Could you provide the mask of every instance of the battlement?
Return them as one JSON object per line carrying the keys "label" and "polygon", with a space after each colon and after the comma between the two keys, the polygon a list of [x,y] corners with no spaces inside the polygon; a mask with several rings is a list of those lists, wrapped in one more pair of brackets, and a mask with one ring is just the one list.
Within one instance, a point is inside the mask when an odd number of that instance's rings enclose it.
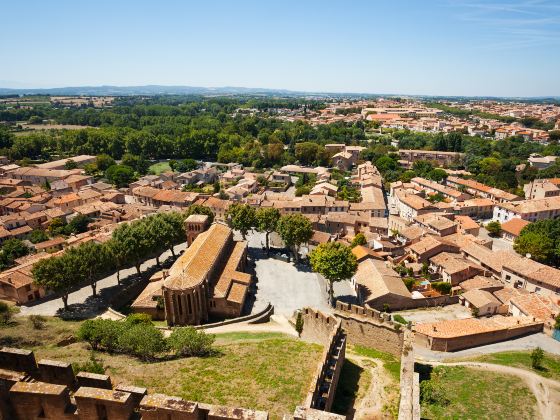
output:
{"label": "battlement", "polygon": [[379,323],[387,322],[391,322],[391,316],[377,310],[356,305],[344,303],[337,300],[336,305],[336,310],[342,312],[360,316],[370,319]]}

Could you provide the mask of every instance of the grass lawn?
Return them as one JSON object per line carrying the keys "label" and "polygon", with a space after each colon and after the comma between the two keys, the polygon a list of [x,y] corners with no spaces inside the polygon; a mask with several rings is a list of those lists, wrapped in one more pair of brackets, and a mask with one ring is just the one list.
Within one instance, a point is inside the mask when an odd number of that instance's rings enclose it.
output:
{"label": "grass lawn", "polygon": [[[204,358],[188,358],[147,363],[125,355],[113,355],[100,352],[95,355],[103,364],[115,383],[123,382],[129,384],[147,387],[149,391],[179,396],[187,400],[265,410],[269,411],[271,418],[281,418],[285,414],[292,413],[295,407],[303,402],[322,351],[322,346],[307,343],[279,333],[235,333],[217,335],[215,345],[218,355]],[[0,343],[34,349],[38,360],[42,358],[82,363],[90,359],[89,345],[80,342],[58,348],[55,343],[76,330],[79,324],[54,319],[49,320],[44,330],[33,330],[29,322],[21,317],[17,326],[0,329]]]}
{"label": "grass lawn", "polygon": [[154,164],[149,167],[149,172],[153,172],[156,176],[164,172],[172,170],[171,169],[169,165],[169,162],[165,161],[163,162],[159,162]]}
{"label": "grass lawn", "polygon": [[502,352],[484,355],[470,360],[503,365],[526,369],[545,377],[560,381],[560,356],[555,355],[545,352],[542,364],[542,369],[533,369],[530,354],[531,356],[531,351],[513,351],[511,352]]}
{"label": "grass lawn", "polygon": [[443,391],[445,396],[449,399],[449,405],[429,404],[423,401],[421,411],[422,418],[435,419],[512,419],[534,419],[537,415],[536,400],[529,388],[518,377],[464,367],[437,366],[432,372],[430,380],[435,382]]}

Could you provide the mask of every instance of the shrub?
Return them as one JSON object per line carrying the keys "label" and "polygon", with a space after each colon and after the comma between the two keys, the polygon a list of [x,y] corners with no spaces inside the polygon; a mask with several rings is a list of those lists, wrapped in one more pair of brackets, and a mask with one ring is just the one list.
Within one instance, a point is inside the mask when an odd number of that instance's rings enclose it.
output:
{"label": "shrub", "polygon": [[433,380],[427,380],[420,383],[420,392],[421,400],[429,404],[444,406],[449,404],[449,400],[446,396],[445,391],[442,386],[437,383]]}
{"label": "shrub", "polygon": [[84,320],[77,333],[77,339],[88,342],[94,350],[95,350],[101,347],[110,352],[118,350],[118,338],[122,330],[125,330],[125,324],[122,322],[102,319]]}
{"label": "shrub", "polygon": [[150,315],[148,314],[140,313],[136,313],[134,314],[128,315],[125,320],[126,323],[130,325],[145,324],[152,324],[152,319]]}
{"label": "shrub", "polygon": [[544,358],[544,352],[539,346],[532,351],[531,356],[530,355],[533,369],[537,369],[538,370],[542,369],[542,362]]}
{"label": "shrub", "polygon": [[40,315],[30,315],[29,318],[28,318],[33,328],[34,329],[39,330],[44,328],[46,323],[46,318]]}
{"label": "shrub", "polygon": [[442,295],[446,295],[450,293],[452,287],[451,283],[443,282],[434,282],[432,283],[431,284],[432,288],[436,290],[442,294]]}
{"label": "shrub", "polygon": [[210,354],[212,350],[212,345],[215,339],[215,335],[209,335],[202,331],[198,331],[192,327],[183,327],[179,328],[175,328],[168,339],[169,347],[174,350],[177,356],[204,356]]}
{"label": "shrub", "polygon": [[13,308],[8,304],[6,302],[0,301],[0,324],[8,324],[11,319],[14,312]]}
{"label": "shrub", "polygon": [[404,325],[408,324],[408,323],[405,318],[398,314],[394,315],[393,316],[393,320],[401,324],[405,324]]}
{"label": "shrub", "polygon": [[122,330],[118,337],[118,347],[121,352],[137,356],[144,360],[153,360],[158,353],[161,353],[167,350],[166,342],[161,331],[154,326],[143,323],[139,323]]}
{"label": "shrub", "polygon": [[409,291],[412,291],[413,285],[414,287],[415,280],[414,278],[408,277],[406,278],[404,278],[403,281],[405,285]]}
{"label": "shrub", "polygon": [[80,372],[85,372],[99,374],[105,374],[105,368],[99,360],[95,358],[94,352],[91,352],[89,361],[82,363],[73,363],[72,366],[74,373],[76,374]]}

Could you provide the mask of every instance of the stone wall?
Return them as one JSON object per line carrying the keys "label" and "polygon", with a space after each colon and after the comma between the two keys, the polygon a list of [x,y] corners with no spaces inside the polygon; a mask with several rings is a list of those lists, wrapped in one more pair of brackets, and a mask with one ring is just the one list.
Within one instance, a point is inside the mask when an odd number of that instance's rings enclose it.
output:
{"label": "stone wall", "polygon": [[427,308],[455,304],[459,302],[459,295],[452,296],[446,295],[441,296],[431,297],[416,299],[400,297],[397,301],[391,300],[384,297],[375,300],[368,303],[369,306],[377,310],[382,310],[386,303],[391,311],[404,310],[423,308]]}
{"label": "stone wall", "polygon": [[194,420],[268,420],[268,413],[244,408],[218,406],[186,401],[179,398],[156,394],[148,395],[145,388],[120,385],[113,390],[109,376],[83,373],[74,376],[70,363],[41,360],[37,365],[33,352],[3,347],[0,351],[0,419],[27,420],[40,418],[54,420],[128,420],[132,417],[144,420],[176,418]]}
{"label": "stone wall", "polygon": [[398,420],[420,420],[420,403],[419,380],[419,374],[414,371],[414,354],[412,345],[413,341],[413,335],[410,331],[405,330],[404,344],[401,359],[400,382],[400,396]]}
{"label": "stone wall", "polygon": [[346,335],[341,326],[341,322],[335,318],[310,308],[303,308],[302,313],[304,324],[302,338],[323,344],[325,349],[319,363],[315,374],[311,382],[311,386],[306,401],[305,407],[321,410],[329,411],[332,406],[341,370],[345,360],[346,340]]}
{"label": "stone wall", "polygon": [[[85,373],[73,374],[71,364],[46,360],[36,361],[32,351],[8,348],[4,347],[0,351],[0,420],[33,420],[37,419],[52,420],[127,420],[133,418],[139,420],[179,419],[186,420],[268,420],[268,412],[236,407],[228,407],[183,400],[182,398],[158,394],[148,394],[145,388],[122,385],[113,388],[109,376]],[[326,349],[322,379],[328,378],[331,387],[319,397],[327,396],[326,401],[332,403],[340,370],[344,359],[345,340],[341,329],[337,328],[332,335],[331,345]],[[346,417],[307,407],[298,407],[291,418],[302,420],[341,420]],[[312,387],[324,390],[324,384],[321,388],[315,380]]]}
{"label": "stone wall", "polygon": [[391,316],[373,309],[337,302],[334,316],[341,321],[341,324],[347,335],[348,341],[350,344],[368,347],[392,354],[400,358],[402,353],[405,326],[391,321]]}

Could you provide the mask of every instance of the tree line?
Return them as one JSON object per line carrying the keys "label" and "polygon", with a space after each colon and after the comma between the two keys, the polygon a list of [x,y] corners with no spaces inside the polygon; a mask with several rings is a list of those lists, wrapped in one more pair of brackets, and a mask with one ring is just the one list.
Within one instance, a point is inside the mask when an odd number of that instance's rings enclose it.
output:
{"label": "tree line", "polygon": [[63,253],[38,261],[32,269],[32,275],[36,284],[61,295],[64,306],[64,310],[68,310],[68,295],[74,288],[84,284],[90,284],[94,297],[97,293],[97,282],[112,272],[117,271],[117,280],[120,284],[120,271],[125,268],[135,267],[140,276],[140,266],[146,259],[155,257],[159,266],[159,255],[168,249],[175,255],[174,246],[186,240],[183,223],[187,213],[170,212],[152,215],[129,223],[120,224],[113,232],[111,239],[104,243],[89,241],[74,247],[66,248]]}

